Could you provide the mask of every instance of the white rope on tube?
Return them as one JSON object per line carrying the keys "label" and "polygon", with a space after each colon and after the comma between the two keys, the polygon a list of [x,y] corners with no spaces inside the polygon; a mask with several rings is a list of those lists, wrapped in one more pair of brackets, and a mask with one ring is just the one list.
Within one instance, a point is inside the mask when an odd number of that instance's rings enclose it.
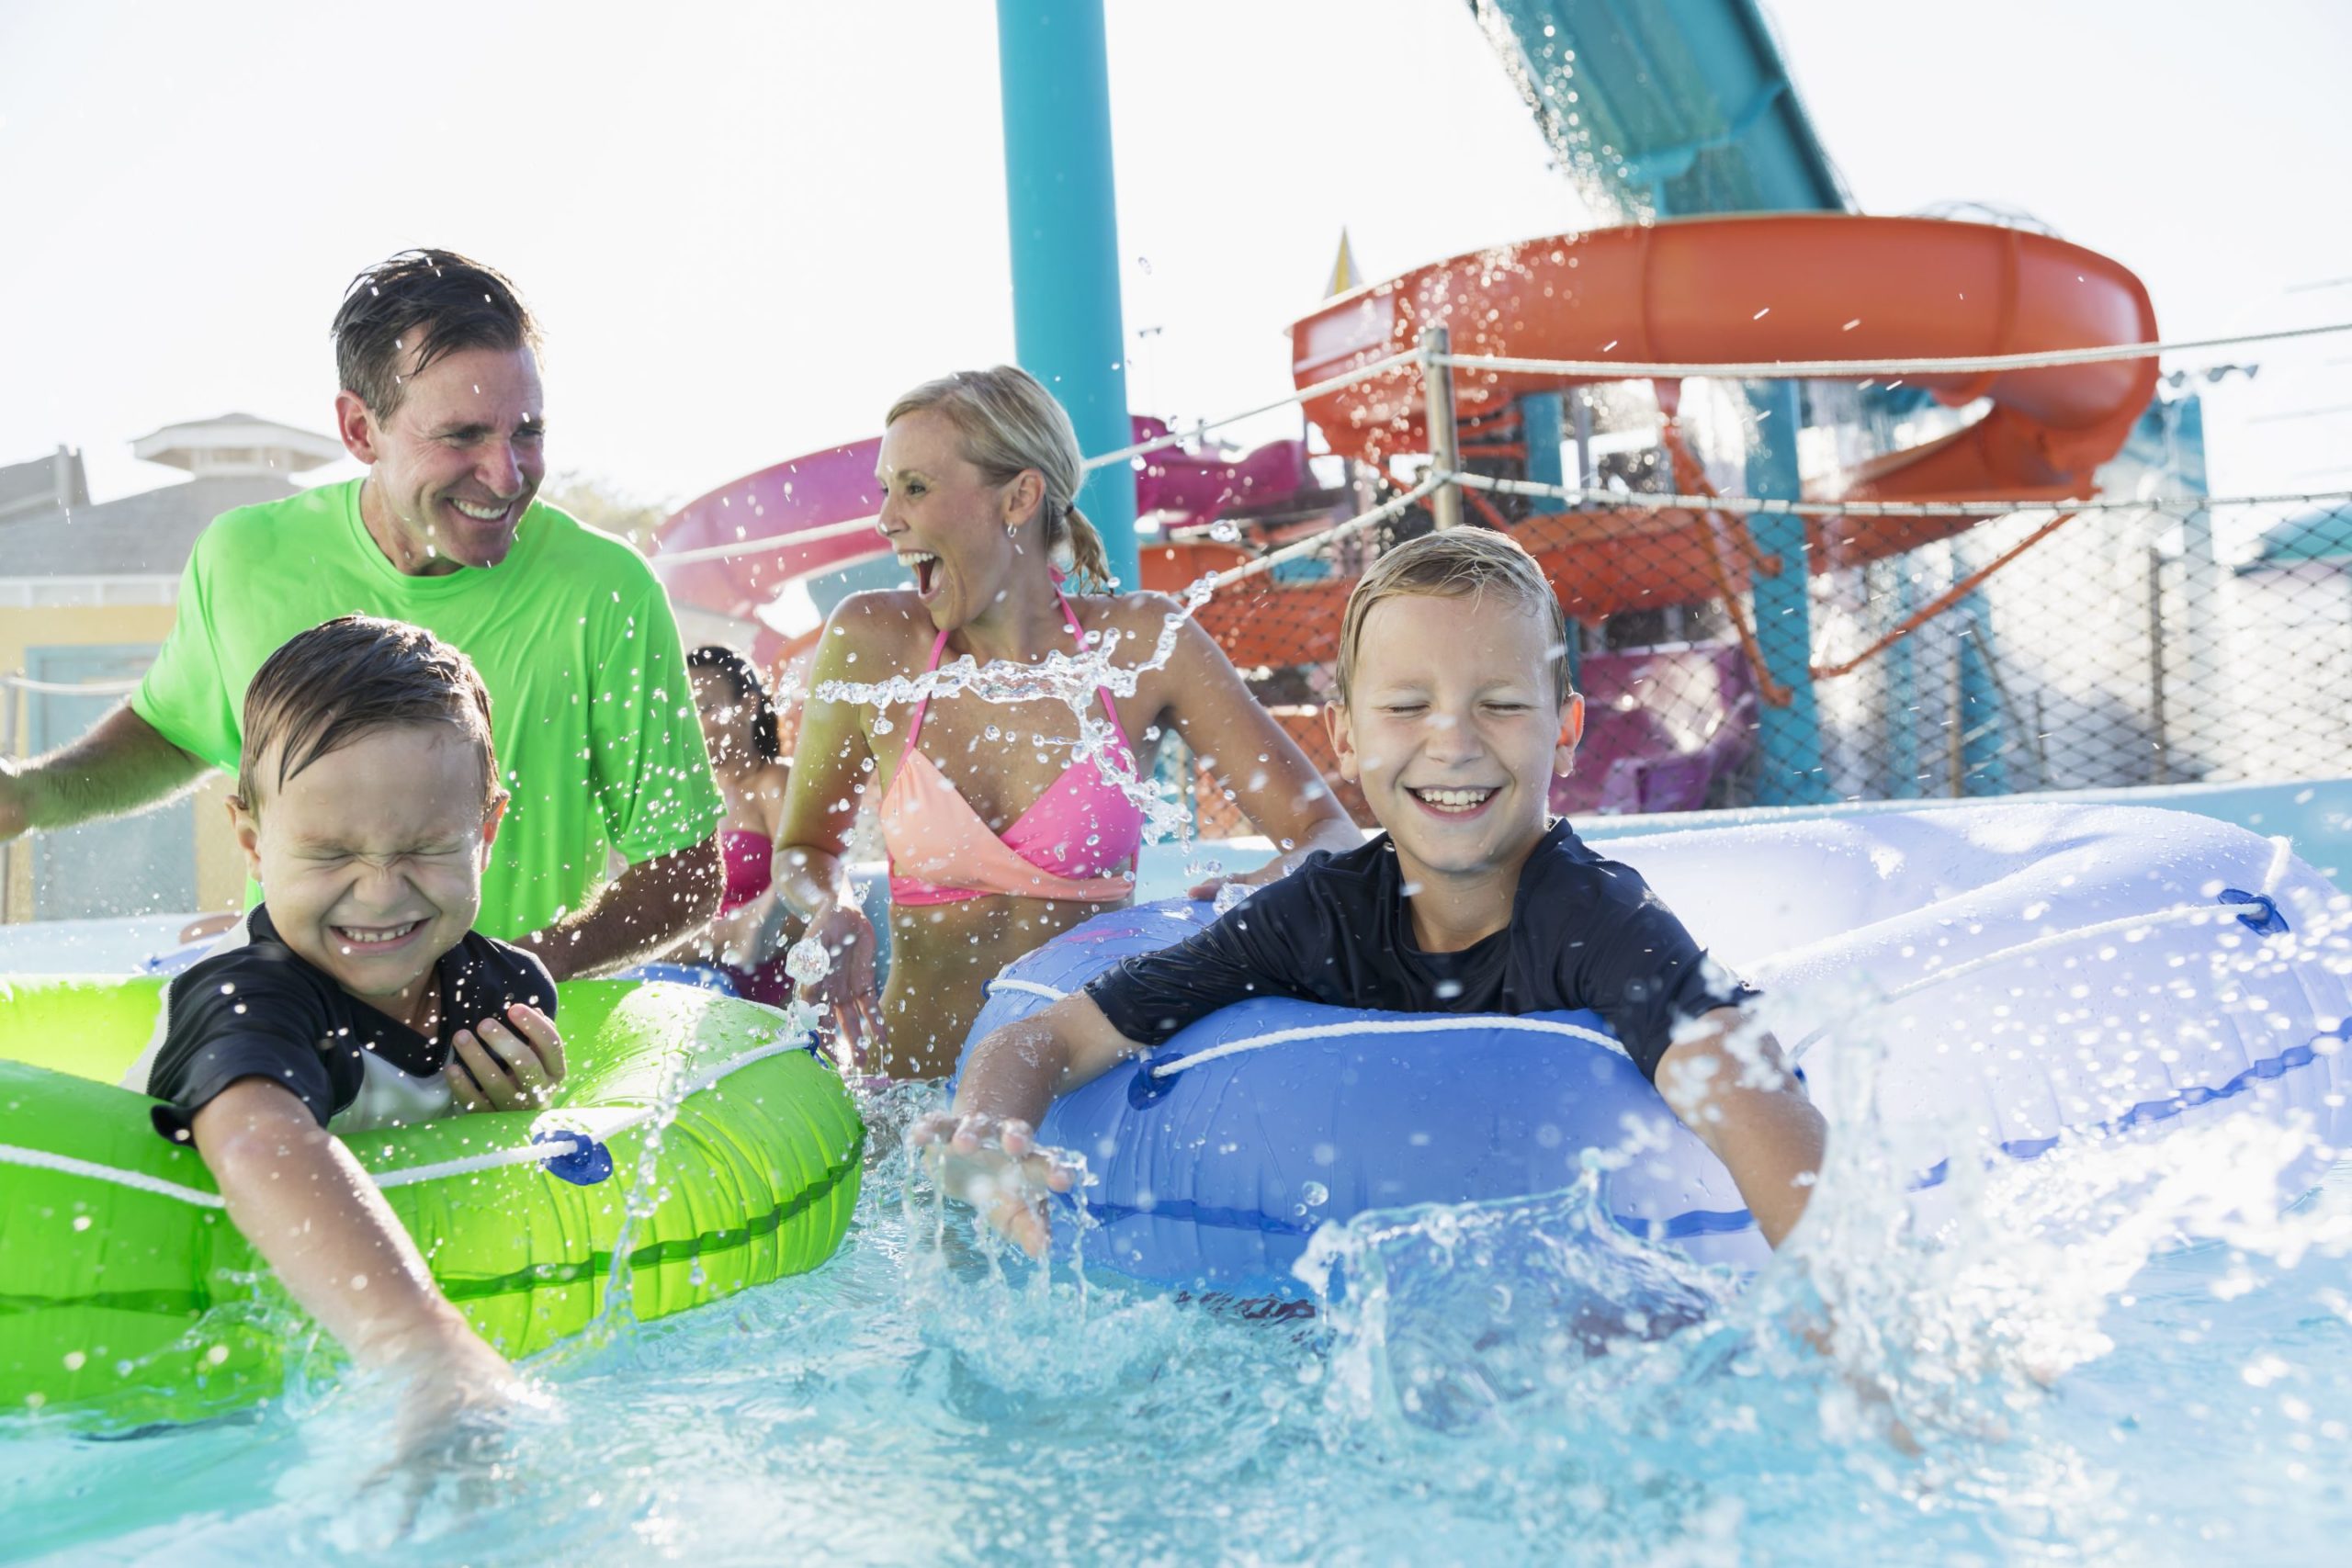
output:
{"label": "white rope on tube", "polygon": [[989,982],[985,988],[989,993],[1012,992],[1035,996],[1056,1002],[1066,998],[1068,993],[1044,985],[1019,979],[1001,976]]}
{"label": "white rope on tube", "polygon": [[[1876,1010],[2000,964],[2088,939],[2123,934],[2169,923],[2213,924],[2241,920],[2247,906],[2209,902],[2177,906],[2048,933],[1976,957],[1907,982],[1812,1030],[1787,1051],[1790,1061],[1795,1061],[1831,1032]],[[2292,857],[2290,840],[2278,835],[2270,840],[2274,849],[2258,890],[2265,898],[2273,897]],[[1769,959],[1748,966],[1752,973],[1769,976],[1772,962]]]}
{"label": "white rope on tube", "polygon": [[[558,1136],[543,1141],[380,1173],[368,1172],[372,1183],[382,1190],[509,1167],[540,1165],[642,1125],[655,1115],[659,1106],[647,1104],[594,1128],[593,1132],[557,1128]],[[201,1208],[225,1208],[222,1196],[138,1172],[44,1151],[0,1144],[0,1163],[70,1175],[163,1197]],[[758,1061],[807,1047],[799,1040],[785,1039],[747,1052],[709,1067],[680,1087],[673,1099],[678,1102]]]}
{"label": "white rope on tube", "polygon": [[1281,1044],[1337,1037],[1411,1035],[1471,1030],[1551,1034],[1602,1046],[1620,1055],[1629,1055],[1623,1044],[1609,1033],[1581,1026],[1536,1018],[1482,1014],[1442,1014],[1370,1021],[1353,1017],[1337,1021],[1270,1032],[1221,1043],[1169,1062],[1151,1065],[1147,1071],[1154,1077],[1170,1077],[1190,1067],[1221,1058]]}
{"label": "white rope on tube", "polygon": [[[592,1129],[534,1125],[534,1132],[545,1130],[558,1134],[547,1140],[370,1176],[378,1187],[384,1190],[513,1166],[540,1164],[631,1131],[651,1120],[663,1103],[677,1104],[742,1068],[773,1056],[806,1048],[802,1041],[786,1038],[717,1064],[651,1104],[643,1105],[610,1121],[598,1121]],[[548,1116],[562,1117],[562,1111],[548,1112]]]}
{"label": "white rope on tube", "polygon": [[226,1208],[222,1196],[138,1172],[123,1170],[72,1156],[0,1144],[0,1163],[94,1179],[166,1198],[200,1208]]}
{"label": "white rope on tube", "polygon": [[[1149,1065],[1147,1070],[1152,1077],[1168,1077],[1192,1066],[1274,1045],[1335,1037],[1419,1034],[1472,1029],[1550,1034],[1601,1045],[1621,1055],[1628,1055],[1619,1041],[1606,1032],[1555,1021],[1495,1014],[1437,1014],[1367,1021],[1358,1018],[1273,1031],[1229,1041],[1166,1063]],[[1015,991],[1057,1001],[1069,994],[1036,983],[1001,977],[989,983],[988,991]]]}

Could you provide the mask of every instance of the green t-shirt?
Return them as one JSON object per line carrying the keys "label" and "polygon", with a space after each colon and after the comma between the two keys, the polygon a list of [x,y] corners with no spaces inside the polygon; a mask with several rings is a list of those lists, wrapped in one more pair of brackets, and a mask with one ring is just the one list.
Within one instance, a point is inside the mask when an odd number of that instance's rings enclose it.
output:
{"label": "green t-shirt", "polygon": [[130,704],[164,738],[231,773],[238,767],[243,694],[259,665],[291,636],[340,615],[360,613],[406,621],[428,628],[470,656],[492,695],[493,739],[511,805],[490,856],[476,930],[514,941],[583,904],[605,875],[608,846],[632,863],[694,845],[712,834],[724,811],[707,758],[680,637],[665,592],[646,562],[626,543],[590,530],[559,509],[535,501],[521,519],[514,549],[500,567],[408,577],[393,568],[360,521],[356,480],[222,513],[198,538],[184,573],[175,626]]}

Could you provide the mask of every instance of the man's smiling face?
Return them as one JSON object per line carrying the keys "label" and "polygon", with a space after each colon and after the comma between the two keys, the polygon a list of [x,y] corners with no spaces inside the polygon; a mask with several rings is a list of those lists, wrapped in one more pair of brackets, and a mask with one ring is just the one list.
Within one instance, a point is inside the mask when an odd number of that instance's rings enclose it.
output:
{"label": "man's smiling face", "polygon": [[346,446],[372,469],[362,495],[362,516],[372,537],[397,569],[409,575],[439,575],[465,567],[494,567],[513,547],[517,524],[545,476],[543,395],[535,355],[529,348],[501,349],[475,347],[448,352],[401,381],[401,396],[390,414],[378,415],[349,390],[338,395],[338,421]]}

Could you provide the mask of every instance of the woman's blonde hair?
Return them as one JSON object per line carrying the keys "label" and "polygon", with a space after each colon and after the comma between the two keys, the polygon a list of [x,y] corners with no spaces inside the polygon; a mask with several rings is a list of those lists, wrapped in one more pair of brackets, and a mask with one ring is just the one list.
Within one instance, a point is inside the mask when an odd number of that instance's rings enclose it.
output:
{"label": "woman's blonde hair", "polygon": [[991,484],[1005,485],[1024,470],[1037,470],[1044,481],[1045,494],[1041,508],[1048,562],[1064,573],[1072,572],[1106,590],[1113,581],[1100,536],[1074,503],[1084,477],[1081,450],[1069,417],[1058,400],[1027,372],[1011,365],[985,370],[957,372],[920,385],[901,396],[889,409],[885,427],[911,413],[933,410],[947,418],[962,435],[962,453]]}

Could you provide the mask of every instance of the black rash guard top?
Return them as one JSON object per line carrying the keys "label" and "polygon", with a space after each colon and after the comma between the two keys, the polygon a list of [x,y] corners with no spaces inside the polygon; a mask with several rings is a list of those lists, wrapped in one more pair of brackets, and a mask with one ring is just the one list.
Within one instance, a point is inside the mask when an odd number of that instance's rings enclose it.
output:
{"label": "black rash guard top", "polygon": [[558,997],[545,964],[529,951],[470,931],[435,964],[442,1022],[439,1037],[431,1040],[351,994],[285,944],[262,904],[250,910],[235,934],[244,940],[200,961],[169,982],[154,1040],[125,1081],[163,1101],[151,1109],[156,1132],[174,1142],[187,1142],[196,1112],[241,1077],[262,1077],[293,1093],[324,1126],[374,1087],[393,1089],[375,1097],[397,1105],[431,1107],[441,1073],[453,1058],[449,1037],[489,1018],[502,1019],[509,1004],[528,1003],[553,1019]]}
{"label": "black rash guard top", "polygon": [[1523,865],[1507,928],[1459,952],[1425,953],[1414,942],[1400,865],[1385,833],[1341,854],[1320,853],[1186,940],[1159,952],[1129,957],[1091,982],[1085,990],[1123,1036],[1155,1047],[1200,1017],[1252,997],[1282,996],[1347,1008],[1396,1011],[1509,1014],[1589,1009],[1603,1016],[1635,1065],[1653,1081],[1677,1023],[1761,994],[1715,964],[1634,870],[1595,853],[1562,819],[1553,823]]}

